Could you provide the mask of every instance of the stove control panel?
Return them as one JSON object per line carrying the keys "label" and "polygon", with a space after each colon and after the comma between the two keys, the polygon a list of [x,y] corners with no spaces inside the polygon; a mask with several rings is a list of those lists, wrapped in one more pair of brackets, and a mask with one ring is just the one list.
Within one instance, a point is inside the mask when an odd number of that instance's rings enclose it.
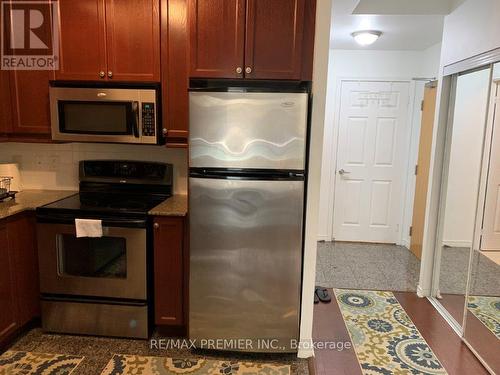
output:
{"label": "stove control panel", "polygon": [[156,136],[155,113],[155,104],[147,102],[142,102],[142,136]]}

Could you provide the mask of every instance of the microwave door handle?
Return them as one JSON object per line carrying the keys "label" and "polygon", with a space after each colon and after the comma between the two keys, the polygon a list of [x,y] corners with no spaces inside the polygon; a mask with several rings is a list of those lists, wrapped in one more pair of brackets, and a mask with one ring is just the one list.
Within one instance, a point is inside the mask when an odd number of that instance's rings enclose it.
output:
{"label": "microwave door handle", "polygon": [[139,103],[138,101],[134,101],[133,103],[132,101],[132,110],[134,117],[133,131],[134,135],[135,138],[139,138]]}

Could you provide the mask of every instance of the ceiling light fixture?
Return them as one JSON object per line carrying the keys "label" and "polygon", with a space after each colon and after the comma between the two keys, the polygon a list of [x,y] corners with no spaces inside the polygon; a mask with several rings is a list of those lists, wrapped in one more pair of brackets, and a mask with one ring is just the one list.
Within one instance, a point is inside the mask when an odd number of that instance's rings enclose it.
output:
{"label": "ceiling light fixture", "polygon": [[380,36],[382,35],[382,31],[370,30],[366,30],[362,31],[358,31],[354,32],[351,34],[352,36],[359,45],[363,46],[367,46],[372,44],[377,41]]}

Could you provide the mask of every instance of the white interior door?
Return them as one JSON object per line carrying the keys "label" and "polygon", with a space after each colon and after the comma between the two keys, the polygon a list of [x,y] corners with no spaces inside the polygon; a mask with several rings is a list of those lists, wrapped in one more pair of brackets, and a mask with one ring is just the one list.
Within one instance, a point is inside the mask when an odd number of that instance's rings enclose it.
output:
{"label": "white interior door", "polygon": [[491,146],[490,163],[488,176],[484,216],[481,244],[481,250],[490,251],[500,250],[500,112],[500,98],[496,99],[495,112],[493,130],[493,134]]}
{"label": "white interior door", "polygon": [[408,148],[407,142],[408,130],[409,82],[342,82],[335,193],[334,212],[334,238],[339,241],[348,241],[394,243],[398,242],[403,205],[403,185]]}

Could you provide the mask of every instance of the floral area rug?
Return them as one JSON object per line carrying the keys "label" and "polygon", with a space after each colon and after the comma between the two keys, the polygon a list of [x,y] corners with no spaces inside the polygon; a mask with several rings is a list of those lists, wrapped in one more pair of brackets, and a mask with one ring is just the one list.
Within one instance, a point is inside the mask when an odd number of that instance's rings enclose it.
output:
{"label": "floral area rug", "polygon": [[391,292],[351,290],[333,289],[346,326],[351,338],[363,374],[448,374],[440,362],[395,297]]}
{"label": "floral area rug", "polygon": [[290,375],[290,366],[282,366],[270,364],[224,361],[200,359],[177,359],[162,357],[150,357],[131,355],[123,355],[115,354],[100,375],[121,375],[123,374],[148,375],[193,374],[200,375],[256,375],[260,374],[264,375]]}
{"label": "floral area rug", "polygon": [[500,297],[478,296],[468,296],[468,310],[472,312],[497,338],[500,339]]}
{"label": "floral area rug", "polygon": [[71,374],[74,370],[85,357],[78,356],[55,354],[49,354],[28,352],[14,351],[7,351],[0,356],[0,375],[66,375]]}

